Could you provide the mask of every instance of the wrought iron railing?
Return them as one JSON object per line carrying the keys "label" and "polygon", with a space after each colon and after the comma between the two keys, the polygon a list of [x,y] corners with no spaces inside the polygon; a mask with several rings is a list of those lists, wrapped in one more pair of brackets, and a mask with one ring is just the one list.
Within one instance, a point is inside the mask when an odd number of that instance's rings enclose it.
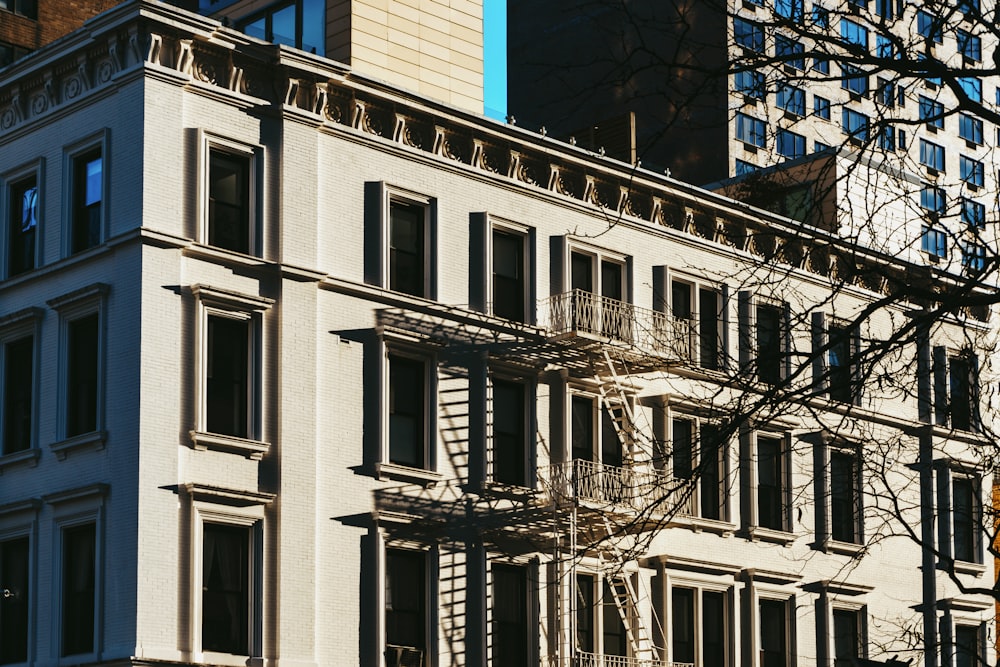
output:
{"label": "wrought iron railing", "polygon": [[602,337],[682,361],[692,361],[693,343],[696,339],[694,322],[688,319],[674,318],[669,314],[635,306],[616,299],[601,296],[579,289],[552,296],[541,302],[541,313],[548,318],[546,326],[550,334],[583,333]]}
{"label": "wrought iron railing", "polygon": [[675,510],[685,498],[686,481],[675,479],[656,470],[636,466],[620,467],[579,459],[575,459],[569,462],[553,464],[539,471],[543,487],[553,494],[563,498],[581,500],[644,511],[656,506],[664,513]]}
{"label": "wrought iron railing", "polygon": [[686,663],[672,662],[656,659],[606,655],[577,651],[573,663],[573,667],[694,667],[693,663]]}

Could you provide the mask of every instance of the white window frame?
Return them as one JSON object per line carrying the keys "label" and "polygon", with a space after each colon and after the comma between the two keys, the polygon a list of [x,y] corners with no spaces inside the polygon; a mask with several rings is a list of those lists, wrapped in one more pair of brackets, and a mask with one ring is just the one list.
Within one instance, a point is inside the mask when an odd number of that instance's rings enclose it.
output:
{"label": "white window frame", "polygon": [[835,666],[836,654],[836,637],[834,617],[835,612],[846,611],[854,614],[858,622],[859,659],[868,659],[868,612],[867,605],[862,601],[849,601],[838,595],[831,595],[825,607],[825,612],[827,632],[825,638],[828,658],[830,667]]}
{"label": "white window frame", "polygon": [[[759,539],[787,544],[795,540],[791,514],[792,449],[790,433],[766,429],[751,431],[747,436],[751,450],[748,460],[748,477],[744,479],[744,488],[750,490],[749,515],[746,519],[747,529],[752,539]],[[782,468],[781,472],[782,486],[781,492],[782,528],[776,529],[759,525],[758,507],[759,479],[758,481],[759,455],[758,443],[761,438],[777,440],[781,443],[781,454]]]}
{"label": "white window frame", "polygon": [[771,601],[783,603],[785,607],[785,634],[786,644],[785,648],[788,659],[786,667],[796,667],[797,641],[796,594],[782,587],[762,585],[755,583],[751,588],[751,596],[750,601],[752,606],[751,647],[750,663],[752,667],[761,667],[762,632],[760,605],[762,601]]}
{"label": "white window frame", "polygon": [[[989,564],[984,556],[985,546],[982,531],[976,530],[976,526],[982,524],[984,507],[988,507],[988,498],[984,499],[983,479],[973,465],[953,460],[941,462],[936,469],[938,499],[939,535],[938,551],[946,562],[950,561],[957,573],[980,575],[985,572]],[[954,526],[955,512],[953,492],[955,479],[969,479],[973,485],[974,516],[971,518],[974,524],[973,529],[975,557],[974,561],[960,560],[954,557],[955,547],[955,530]]]}
{"label": "white window frame", "polygon": [[45,175],[45,158],[40,158],[33,162],[5,172],[0,178],[1,188],[0,195],[0,219],[4,222],[0,226],[3,242],[3,252],[0,258],[0,276],[9,279],[18,277],[10,275],[9,257],[10,253],[9,243],[11,227],[16,222],[11,215],[14,203],[12,197],[13,187],[28,178],[34,177],[38,195],[34,249],[34,271],[42,266],[42,254],[45,202],[44,183]]}
{"label": "white window frame", "polygon": [[[572,405],[574,397],[580,397],[591,401],[593,406],[591,413],[593,429],[593,435],[591,445],[591,461],[597,463],[603,463],[602,458],[604,406],[602,404],[601,397],[596,388],[587,385],[575,383],[567,387],[566,396],[566,436],[565,457],[568,462],[573,462],[573,416]],[[623,462],[630,455],[625,449],[626,444],[619,439],[616,432],[616,438],[621,449]],[[611,406],[620,405],[620,401],[608,399]],[[630,406],[634,411],[635,407],[630,397]]]}
{"label": "white window frame", "polygon": [[536,467],[535,463],[536,447],[535,430],[537,384],[534,379],[518,374],[514,370],[501,367],[490,367],[488,374],[488,390],[489,412],[491,417],[488,421],[488,441],[486,467],[487,479],[494,484],[505,484],[496,480],[494,475],[495,445],[495,415],[493,393],[495,381],[521,385],[524,391],[522,432],[524,436],[524,468],[523,472],[524,488],[534,488],[536,484]]}
{"label": "white window frame", "polygon": [[[442,475],[438,470],[438,415],[438,357],[426,349],[386,335],[381,345],[380,356],[380,368],[381,390],[379,456],[375,470],[378,479],[393,479],[428,485],[433,485],[442,479]],[[424,466],[420,468],[392,462],[390,450],[390,356],[419,362],[424,365],[424,404],[423,408],[424,424]]]}
{"label": "white window frame", "polygon": [[[674,306],[674,284],[682,285],[688,288],[691,307],[691,321],[693,325],[690,332],[689,349],[689,357],[692,363],[700,368],[709,372],[715,372],[723,370],[726,366],[726,356],[728,352],[725,348],[726,337],[725,324],[725,312],[726,306],[723,287],[719,284],[684,274],[672,272],[668,276],[668,285],[667,296],[669,300],[667,310],[673,320]],[[715,345],[718,357],[717,362],[717,369],[708,369],[702,364],[701,353],[702,344],[701,321],[701,304],[700,295],[702,290],[714,292],[718,299],[718,308],[715,314],[718,324],[718,333]]]}
{"label": "white window frame", "polygon": [[376,605],[376,625],[378,653],[377,664],[381,667],[390,667],[387,657],[385,598],[387,571],[387,550],[397,550],[423,552],[425,560],[424,586],[425,598],[424,620],[425,646],[425,667],[438,667],[437,643],[438,633],[438,578],[440,566],[440,555],[438,547],[419,543],[387,534],[384,527],[375,532],[378,541],[377,555],[378,587]]}
{"label": "white window frame", "polygon": [[[821,502],[824,510],[822,525],[817,526],[820,545],[824,551],[854,555],[863,550],[866,541],[864,516],[865,512],[863,462],[864,453],[861,444],[838,440],[824,439],[819,446],[819,463],[823,468],[816,477],[821,483],[820,496],[817,500],[817,508]],[[856,542],[847,542],[834,539],[832,528],[833,524],[832,509],[832,456],[834,452],[847,454],[853,458],[855,493],[859,507],[855,519]]]}
{"label": "white window frame", "polygon": [[702,607],[703,592],[722,593],[724,604],[724,635],[726,639],[725,663],[717,667],[725,667],[736,663],[737,622],[735,616],[737,586],[732,576],[695,577],[690,573],[673,572],[665,570],[664,613],[668,621],[664,623],[664,649],[666,662],[677,662],[673,652],[673,626],[672,622],[673,604],[673,593],[675,588],[695,590],[693,615],[695,651],[695,665],[705,664],[703,656],[704,634]]}
{"label": "white window frame", "polygon": [[664,435],[662,441],[669,444],[669,458],[664,468],[673,478],[674,447],[673,428],[675,420],[684,420],[692,423],[692,468],[695,472],[694,488],[691,493],[688,501],[694,509],[688,516],[676,515],[675,520],[688,521],[701,527],[729,532],[736,528],[731,522],[733,514],[730,504],[729,481],[732,477],[732,473],[729,450],[730,444],[728,439],[719,444],[720,512],[719,520],[701,517],[701,476],[697,472],[700,462],[700,452],[701,432],[704,425],[716,425],[715,421],[697,413],[679,409],[670,405],[665,412]]}
{"label": "white window frame", "polygon": [[572,291],[572,258],[574,254],[584,255],[590,257],[593,283],[591,293],[599,297],[603,295],[604,289],[601,273],[601,266],[604,261],[620,265],[622,269],[622,303],[632,304],[632,292],[631,261],[628,255],[586,243],[574,238],[567,239],[563,279],[568,291]]}
{"label": "white window frame", "polygon": [[[38,566],[37,561],[38,556],[39,530],[38,520],[41,509],[41,503],[36,499],[7,504],[0,508],[0,543],[26,537],[28,541],[28,601],[27,660],[22,663],[11,663],[4,667],[25,667],[36,664],[39,658],[33,638],[37,636],[38,625],[36,621],[37,615]],[[4,591],[0,590],[0,596]]]}
{"label": "white window frame", "polygon": [[[63,171],[62,240],[61,246],[63,258],[91,251],[101,246],[109,236],[108,228],[110,201],[110,173],[111,169],[110,148],[110,128],[104,128],[98,132],[64,147],[62,166]],[[102,161],[101,216],[99,223],[99,244],[76,253],[73,250],[73,232],[75,209],[75,170],[77,159],[94,149],[99,149]]]}
{"label": "white window frame", "polygon": [[[635,578],[641,574],[629,569],[619,572],[613,577],[608,577],[598,568],[584,566],[579,569],[570,584],[571,598],[573,602],[571,609],[571,634],[574,652],[581,651],[580,647],[576,646],[578,602],[577,583],[576,577],[587,576],[592,578],[594,587],[593,592],[594,607],[591,611],[594,640],[594,655],[605,656],[604,637],[604,608],[608,603],[604,598],[604,585],[612,586],[626,576],[630,578],[634,591],[635,585]],[[640,611],[633,602],[628,609],[628,622],[625,628],[626,640],[630,632],[634,632]],[[634,647],[627,642],[627,657],[633,657]],[[617,606],[617,602],[611,601],[610,604]]]}
{"label": "white window frame", "polygon": [[[104,593],[104,541],[106,505],[106,497],[110,488],[108,484],[99,483],[42,496],[43,502],[51,507],[53,520],[52,549],[51,609],[54,610],[50,627],[50,656],[59,665],[77,665],[82,663],[98,661],[102,653]],[[95,532],[94,636],[91,653],[62,656],[62,642],[63,538],[65,530],[93,523]]]}
{"label": "white window frame", "polygon": [[[268,452],[270,444],[264,440],[263,388],[265,387],[264,366],[265,335],[264,314],[275,302],[271,299],[195,283],[190,289],[196,300],[196,403],[197,407],[195,428],[190,431],[192,446],[197,450],[211,449],[238,453],[258,461]],[[250,322],[250,338],[248,349],[248,375],[247,438],[230,435],[213,433],[207,430],[208,324],[210,316]]]}
{"label": "white window frame", "polygon": [[[189,483],[181,486],[181,492],[190,509],[188,530],[190,535],[188,559],[190,572],[190,605],[187,633],[189,640],[188,647],[195,661],[235,667],[258,664],[263,653],[263,617],[266,592],[264,570],[264,556],[268,551],[265,526],[265,509],[277,497],[273,494],[205,486]],[[204,544],[204,527],[206,523],[247,528],[249,538],[248,557],[248,599],[250,606],[248,610],[248,654],[239,655],[202,650],[202,632]]]}
{"label": "white window frame", "polygon": [[423,231],[423,275],[424,283],[421,296],[407,295],[408,297],[432,300],[437,300],[438,272],[438,257],[436,221],[436,198],[383,183],[381,190],[381,223],[382,249],[381,286],[385,289],[390,289],[391,259],[392,205],[396,203],[423,208],[424,213]]}
{"label": "white window frame", "polygon": [[[59,460],[64,460],[70,451],[87,447],[102,450],[107,439],[105,405],[107,353],[107,303],[110,286],[103,283],[95,283],[47,301],[47,305],[59,314],[59,387],[57,441],[49,445]],[[96,419],[96,429],[69,437],[67,425],[69,405],[69,327],[71,323],[93,314],[97,314],[98,326]]]}
{"label": "white window frame", "polygon": [[536,321],[535,292],[535,271],[534,262],[535,230],[531,227],[494,216],[488,215],[488,224],[486,232],[486,264],[485,268],[486,278],[486,296],[488,313],[495,316],[494,309],[494,281],[493,277],[494,247],[493,239],[494,233],[498,232],[521,238],[522,244],[524,293],[523,294],[524,312],[519,322],[531,325]]}
{"label": "white window frame", "polygon": [[[487,555],[487,567],[485,588],[487,599],[491,602],[485,605],[486,609],[484,620],[485,625],[488,630],[488,637],[493,638],[492,628],[494,604],[492,604],[493,596],[493,568],[497,565],[518,567],[522,569],[526,580],[526,600],[527,648],[531,660],[537,661],[539,657],[538,627],[540,622],[539,615],[539,576],[537,559],[524,557],[513,557],[492,553]],[[497,667],[505,667],[500,663],[493,662],[493,645],[491,641],[486,648],[486,656],[488,664]]]}
{"label": "white window frame", "polygon": [[264,146],[235,140],[203,130],[199,130],[198,226],[197,237],[199,243],[225,253],[231,253],[235,251],[211,245],[209,241],[209,199],[211,156],[213,152],[220,152],[248,159],[248,215],[249,255],[255,257],[263,257],[263,229],[262,213],[265,209],[263,198],[265,190],[262,186],[264,163]]}
{"label": "white window frame", "polygon": [[40,347],[41,320],[45,313],[41,308],[29,307],[0,317],[0,442],[4,437],[4,430],[6,426],[6,368],[8,361],[6,357],[6,345],[29,336],[32,338],[31,418],[29,445],[27,449],[6,454],[0,448],[0,475],[8,465],[25,462],[35,466],[41,454],[39,447]]}

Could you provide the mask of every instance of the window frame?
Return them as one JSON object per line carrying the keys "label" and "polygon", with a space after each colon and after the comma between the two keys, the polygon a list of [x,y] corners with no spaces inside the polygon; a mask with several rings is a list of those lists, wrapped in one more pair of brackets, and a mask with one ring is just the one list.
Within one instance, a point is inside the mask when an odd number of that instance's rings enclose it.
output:
{"label": "window frame", "polygon": [[392,537],[379,531],[378,536],[379,540],[378,553],[379,587],[376,611],[378,618],[376,626],[378,630],[377,641],[380,648],[379,656],[386,656],[384,664],[388,667],[394,667],[394,663],[387,658],[389,648],[388,639],[386,590],[388,586],[388,557],[390,551],[402,551],[422,554],[424,571],[423,592],[423,601],[424,651],[425,664],[432,665],[436,664],[437,652],[437,643],[438,591],[437,578],[439,566],[439,554],[437,546],[430,546]]}
{"label": "window frame", "polygon": [[[382,342],[380,353],[381,400],[380,419],[381,432],[378,459],[375,466],[375,475],[380,479],[394,479],[432,485],[441,479],[441,474],[438,470],[438,358],[433,352],[412,344],[386,336]],[[422,425],[422,467],[392,461],[390,420],[391,414],[391,367],[393,358],[406,362],[415,362],[423,365],[424,383]]]}
{"label": "window frame", "polygon": [[[383,182],[379,184],[380,235],[381,236],[379,286],[385,289],[414,298],[433,300],[437,299],[438,280],[437,217],[437,202],[435,198],[387,184]],[[411,292],[393,289],[391,285],[392,267],[392,211],[394,205],[419,207],[423,209],[422,249],[423,259],[423,284],[418,295]]]}
{"label": "window frame", "polygon": [[[825,644],[824,648],[831,667],[842,667],[843,663],[839,663],[836,655],[837,651],[837,637],[836,618],[838,614],[849,614],[853,616],[856,624],[856,634],[855,641],[857,658],[864,660],[868,658],[868,609],[864,601],[850,600],[847,595],[856,595],[858,591],[844,589],[843,594],[837,594],[829,590],[824,590],[824,619],[827,630],[822,637]],[[848,661],[847,665],[854,664]]]}
{"label": "window frame", "polygon": [[[604,594],[609,591],[611,586],[626,586],[620,581],[626,577],[633,577],[636,573],[629,571],[621,572],[620,576],[608,577],[597,569],[582,567],[576,573],[574,580],[570,583],[573,603],[571,607],[573,633],[572,638],[576,651],[601,656],[615,656],[606,652],[609,648],[605,645],[606,629],[606,615],[610,606],[618,607],[613,598],[610,603]],[[581,608],[580,581],[585,578],[590,580],[592,607],[589,614],[593,641],[593,649],[588,651],[578,645],[579,633],[579,618],[584,614]],[[628,609],[629,623],[634,624],[638,610],[631,604]],[[616,608],[615,613],[616,622],[622,623],[623,634],[627,640],[629,631],[620,617],[620,613]],[[626,642],[625,657],[633,657],[632,647]]]}
{"label": "window frame", "polygon": [[[935,473],[937,488],[938,541],[937,545],[941,568],[947,570],[953,569],[955,573],[982,574],[991,564],[984,553],[986,546],[983,536],[984,507],[988,506],[984,500],[983,478],[972,464],[956,460],[942,460],[937,463]],[[959,535],[956,529],[956,522],[955,486],[957,482],[968,482],[971,486],[972,515],[968,519],[968,537],[971,541],[972,561],[957,556]]]}
{"label": "window frame", "polygon": [[945,147],[930,141],[924,138],[920,138],[919,143],[919,163],[931,172],[938,173],[943,173],[945,170],[946,158]]}
{"label": "window frame", "polygon": [[[688,357],[698,368],[711,372],[724,370],[728,364],[726,315],[727,301],[724,286],[692,276],[673,272],[668,277],[669,293],[668,311],[673,319],[684,319],[678,312],[679,304],[675,303],[675,286],[688,289],[689,315],[687,319],[691,322],[691,338],[689,342]],[[704,357],[710,341],[704,337],[704,325],[707,319],[702,311],[702,295],[709,292],[714,293],[718,301],[715,314],[716,332],[714,348],[716,356],[715,365],[706,365]]]}
{"label": "window frame", "polygon": [[[63,223],[62,256],[67,258],[100,247],[108,237],[108,222],[110,218],[110,175],[111,171],[110,146],[110,129],[105,129],[64,147],[63,152]],[[77,249],[75,230],[78,220],[77,208],[79,191],[78,168],[80,162],[93,153],[99,153],[101,161],[101,196],[100,211],[97,223],[98,228],[97,232],[98,238],[95,244]]]}
{"label": "window frame", "polygon": [[924,122],[927,128],[933,132],[944,128],[944,105],[939,101],[928,97],[924,95],[918,95],[918,114],[919,120]]}
{"label": "window frame", "polygon": [[948,258],[948,233],[935,224],[923,224],[921,227],[921,250],[932,262],[937,262]]}
{"label": "window frame", "polygon": [[[494,484],[527,488],[534,488],[536,483],[535,464],[535,430],[533,426],[535,422],[535,409],[536,383],[530,378],[521,377],[501,368],[491,368],[488,376],[489,382],[488,387],[489,413],[492,417],[488,420],[489,426],[489,437],[487,453],[487,479]],[[497,426],[495,391],[498,383],[520,386],[523,392],[521,399],[521,429],[522,449],[521,472],[519,481],[498,480],[496,467],[497,455]]]}
{"label": "window frame", "polygon": [[[733,18],[733,44],[736,46],[752,52],[760,53],[764,51],[765,47],[765,36],[763,26],[759,23],[737,16]],[[736,27],[740,25],[740,30]]]}
{"label": "window frame", "polygon": [[[654,464],[668,474],[674,482],[686,480],[685,484],[694,484],[687,498],[687,505],[678,514],[678,518],[683,517],[696,524],[707,524],[711,527],[724,526],[727,531],[732,529],[732,510],[729,500],[729,483],[732,475],[728,439],[720,439],[718,432],[718,423],[695,412],[669,406],[664,415],[663,437],[656,440],[668,445],[654,460]],[[709,492],[704,484],[705,476],[702,466],[703,447],[702,434],[709,428],[716,430],[718,440],[715,445],[717,486],[714,490],[715,500],[718,517],[705,517],[706,497]],[[690,426],[689,458],[690,476],[679,476],[675,467],[678,461],[675,425],[679,421],[688,422]]]}
{"label": "window frame", "polygon": [[[778,128],[775,134],[775,152],[788,160],[794,160],[805,156],[805,136],[796,133],[784,128]],[[791,146],[790,150],[785,150],[789,148],[786,143],[791,141]]]}
{"label": "window frame", "polygon": [[[266,209],[264,199],[264,180],[265,150],[262,145],[239,141],[200,129],[199,134],[200,157],[198,206],[199,220],[196,238],[203,245],[218,251],[254,257],[264,257],[263,231],[265,227],[263,213]],[[246,159],[246,202],[247,252],[211,243],[212,235],[211,192],[212,158],[217,154]]]}
{"label": "window frame", "polygon": [[[754,539],[760,539],[782,543],[788,543],[795,539],[791,518],[792,460],[791,434],[784,432],[767,429],[758,429],[744,435],[750,451],[745,460],[748,483],[743,484],[744,492],[749,494],[744,506],[746,511],[744,517],[747,533]],[[776,527],[762,525],[760,513],[760,475],[761,469],[760,442],[764,439],[778,443],[778,449],[780,468],[777,478],[781,485],[778,490],[780,506],[780,525]]]}
{"label": "window frame", "polygon": [[775,102],[778,108],[782,109],[786,113],[796,117],[802,117],[806,115],[805,90],[787,83],[778,86],[775,96]]}
{"label": "window frame", "polygon": [[35,663],[37,656],[35,642],[31,640],[37,635],[38,575],[38,560],[39,534],[38,520],[42,505],[37,498],[25,501],[8,504],[0,509],[0,543],[22,539],[28,539],[27,568],[27,589],[25,593],[27,598],[25,643],[26,647],[26,660],[22,661],[0,663],[5,665],[14,666],[30,665]]}
{"label": "window frame", "polygon": [[779,34],[774,37],[775,45],[775,56],[781,63],[784,68],[800,71],[805,71],[805,48],[802,42],[794,38]]}
{"label": "window frame", "polygon": [[752,664],[756,667],[765,667],[766,663],[764,659],[764,616],[762,609],[764,604],[780,604],[783,609],[784,655],[783,667],[794,667],[796,660],[796,647],[797,643],[795,609],[795,595],[783,591],[767,589],[761,589],[755,586],[753,598],[753,627],[752,634],[756,649],[752,654]]}
{"label": "window frame", "polygon": [[534,228],[488,215],[487,244],[485,257],[487,258],[486,275],[486,291],[488,312],[495,317],[504,317],[495,313],[494,307],[496,302],[495,293],[496,286],[495,253],[495,234],[501,234],[519,238],[521,243],[522,301],[522,316],[509,321],[525,324],[534,324],[536,320],[535,257],[535,232]]}
{"label": "window frame", "polygon": [[979,146],[983,144],[984,138],[984,124],[982,120],[968,113],[959,112],[959,137],[974,146]]}
{"label": "window frame", "polygon": [[827,98],[817,95],[813,95],[814,105],[814,114],[815,116],[824,120],[830,121],[832,117],[831,110],[831,101]]}
{"label": "window frame", "polygon": [[537,637],[539,618],[538,608],[539,598],[538,562],[536,560],[508,559],[497,556],[488,558],[487,589],[490,603],[486,605],[485,623],[490,630],[489,635],[491,640],[487,649],[488,664],[503,667],[511,663],[502,662],[499,657],[495,656],[496,636],[495,593],[497,569],[505,569],[509,572],[516,569],[523,580],[525,588],[524,613],[525,648],[524,665],[537,664],[539,656],[539,649]]}
{"label": "window frame", "polygon": [[[31,307],[0,317],[0,475],[7,466],[25,461],[35,464],[41,455],[39,447],[40,365],[40,343],[41,323],[44,313],[41,309]],[[15,449],[10,448],[7,441],[8,417],[7,410],[9,409],[7,393],[9,360],[7,346],[24,340],[31,337],[31,386],[29,392],[30,413],[28,442],[26,447]]]}
{"label": "window frame", "polygon": [[746,146],[755,149],[762,149],[766,147],[767,125],[766,121],[737,111],[734,119],[736,124],[735,127],[734,137]]}
{"label": "window frame", "polygon": [[[848,107],[843,107],[841,122],[843,132],[848,134],[850,143],[861,144],[868,140],[871,122],[870,117],[862,113]],[[859,124],[854,121],[861,121]]]}
{"label": "window frame", "polygon": [[[865,511],[864,482],[864,458],[861,444],[845,440],[823,437],[817,444],[814,454],[816,504],[816,524],[817,548],[828,553],[836,553],[853,556],[863,550],[866,539],[864,515]],[[852,518],[852,534],[847,541],[835,535],[836,525],[834,494],[834,457],[849,459],[851,475],[850,482],[853,503]]]}
{"label": "window frame", "polygon": [[985,167],[983,162],[974,158],[960,154],[959,158],[960,174],[960,179],[969,189],[978,189],[984,187],[985,183]]}
{"label": "window frame", "polygon": [[980,202],[974,200],[966,197],[960,197],[960,218],[962,223],[973,229],[981,228],[985,226],[985,218],[986,212],[985,205]]}
{"label": "window frame", "polygon": [[[3,224],[0,234],[5,241],[6,249],[0,259],[0,276],[9,280],[42,267],[42,231],[44,220],[44,209],[45,159],[41,158],[34,162],[6,172],[0,178],[3,187],[0,202]],[[34,237],[32,241],[31,266],[12,273],[13,232],[15,221],[13,216],[15,203],[14,193],[17,187],[29,179],[34,179],[36,192]]]}
{"label": "window frame", "polygon": [[674,572],[667,569],[663,589],[664,601],[663,608],[667,621],[664,626],[665,659],[667,663],[680,663],[675,651],[674,614],[675,589],[683,589],[692,591],[692,634],[695,665],[711,664],[705,658],[705,628],[704,597],[706,593],[721,595],[723,603],[723,613],[724,661],[717,667],[725,667],[734,663],[735,659],[734,643],[736,639],[734,631],[738,622],[735,617],[735,587],[731,576],[713,576],[697,577],[688,572]]}
{"label": "window frame", "polygon": [[[850,321],[831,317],[826,312],[816,311],[812,313],[812,330],[814,359],[813,364],[813,382],[818,394],[824,394],[830,401],[841,404],[860,405],[862,394],[862,387],[859,381],[856,359],[860,346],[861,333],[857,326]],[[834,383],[834,365],[831,360],[838,346],[843,343],[847,344],[846,364],[849,381],[845,394],[839,394],[843,387],[838,383]],[[830,335],[833,330],[841,332],[839,341]],[[841,363],[837,367],[846,366]]]}
{"label": "window frame", "polygon": [[[265,313],[275,302],[271,299],[195,283],[190,288],[195,300],[195,350],[196,405],[195,422],[189,433],[193,449],[199,450],[208,449],[238,453],[254,460],[260,460],[270,448],[264,437],[264,405],[266,336]],[[218,318],[246,322],[248,330],[246,436],[208,431],[209,322],[213,318]]]}

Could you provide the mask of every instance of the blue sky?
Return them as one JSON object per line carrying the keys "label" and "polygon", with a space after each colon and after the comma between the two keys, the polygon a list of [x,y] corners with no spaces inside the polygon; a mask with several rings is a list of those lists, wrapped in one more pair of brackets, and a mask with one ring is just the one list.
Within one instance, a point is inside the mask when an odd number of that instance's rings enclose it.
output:
{"label": "blue sky", "polygon": [[483,0],[484,41],[484,112],[486,116],[500,120],[505,120],[507,107],[506,0]]}

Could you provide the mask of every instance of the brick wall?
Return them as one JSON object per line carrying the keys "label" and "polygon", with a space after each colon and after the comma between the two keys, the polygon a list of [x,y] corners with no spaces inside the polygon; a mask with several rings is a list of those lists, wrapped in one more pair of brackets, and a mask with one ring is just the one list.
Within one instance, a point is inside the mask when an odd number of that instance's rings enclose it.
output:
{"label": "brick wall", "polygon": [[80,27],[86,20],[118,4],[120,0],[40,0],[38,4],[38,20],[32,20],[0,9],[0,41],[34,50]]}

